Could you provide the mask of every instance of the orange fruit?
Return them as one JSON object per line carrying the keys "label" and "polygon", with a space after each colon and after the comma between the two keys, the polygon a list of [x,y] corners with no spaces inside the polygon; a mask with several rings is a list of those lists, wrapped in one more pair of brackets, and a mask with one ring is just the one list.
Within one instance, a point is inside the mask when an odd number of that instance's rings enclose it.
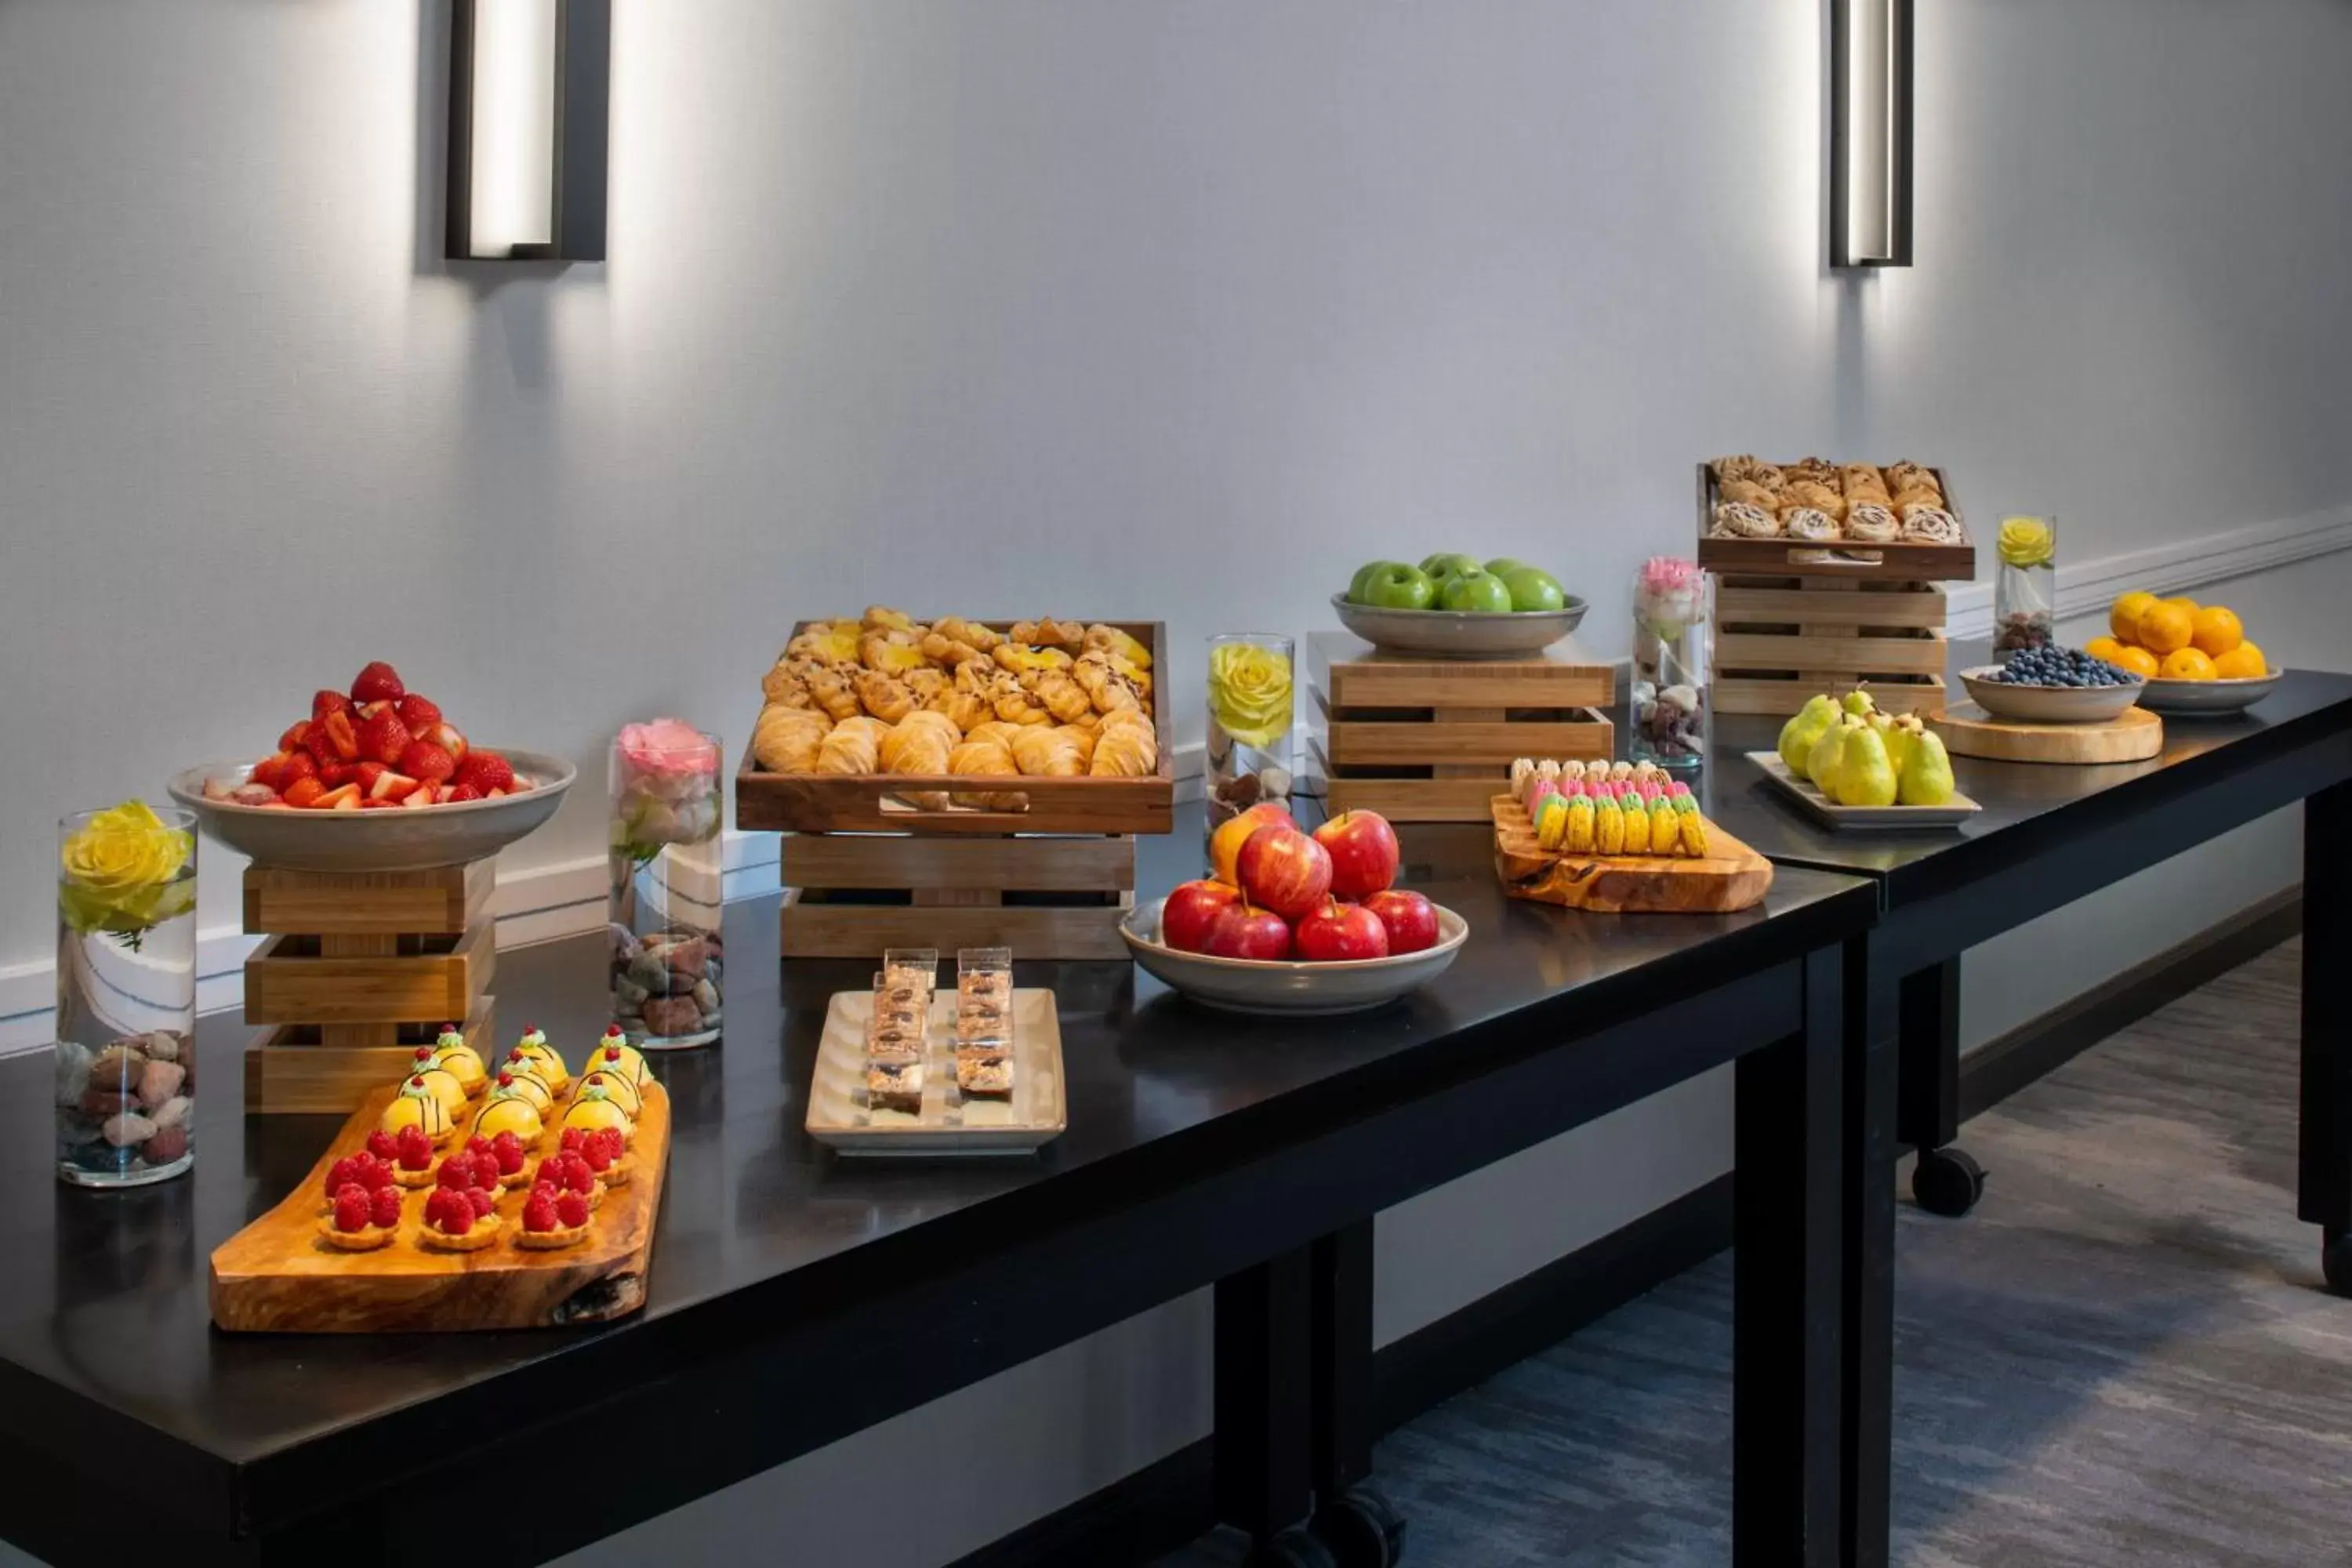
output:
{"label": "orange fruit", "polygon": [[2160,664],[2156,656],[2146,649],[2136,646],[2125,646],[2113,661],[2120,668],[2144,678],[2156,678],[2160,672]]}
{"label": "orange fruit", "polygon": [[2110,614],[2110,628],[2116,639],[2128,646],[2136,640],[2137,620],[2146,608],[2156,602],[2155,595],[2145,591],[2136,590],[2123,594],[2113,602]]}
{"label": "orange fruit", "polygon": [[2192,616],[2192,646],[2217,659],[2238,647],[2244,639],[2242,626],[2235,613],[2223,605],[2200,607]]}
{"label": "orange fruit", "polygon": [[2266,659],[2262,650],[2251,641],[2241,641],[2237,646],[2215,658],[2213,664],[2215,678],[2231,679],[2260,678],[2269,673]]}
{"label": "orange fruit", "polygon": [[2119,663],[2124,646],[2112,637],[2102,636],[2092,638],[2084,645],[2084,651],[2091,657],[2111,664]]}
{"label": "orange fruit", "polygon": [[2189,646],[2193,631],[2193,611],[2171,601],[2158,601],[2147,606],[2142,613],[2137,624],[2136,643],[2161,658]]}
{"label": "orange fruit", "polygon": [[2216,672],[2213,659],[2194,647],[2182,647],[2165,657],[2161,666],[2161,675],[2168,679],[2200,681],[2213,679]]}

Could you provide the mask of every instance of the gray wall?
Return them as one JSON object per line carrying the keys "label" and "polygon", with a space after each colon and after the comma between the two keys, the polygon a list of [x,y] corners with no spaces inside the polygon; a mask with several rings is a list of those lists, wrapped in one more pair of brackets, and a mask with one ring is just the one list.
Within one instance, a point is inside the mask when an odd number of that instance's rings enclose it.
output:
{"label": "gray wall", "polygon": [[[1749,1],[1473,0],[1370,6],[1350,0],[619,0],[609,267],[446,270],[435,225],[444,5],[403,0],[0,0],[0,667],[9,670],[0,814],[0,981],[44,960],[49,819],[277,733],[313,687],[387,654],[479,733],[596,760],[617,717],[672,708],[744,738],[757,678],[793,616],[864,604],[1160,616],[1178,642],[1177,690],[1197,689],[1199,638],[1220,628],[1322,625],[1321,597],[1364,556],[1459,546],[1549,560],[1594,602],[1595,646],[1622,646],[1624,584],[1640,559],[1689,540],[1688,463],[1717,449],[1913,455],[1949,465],[1972,513],[2058,510],[2069,561],[2101,560],[2348,505],[2341,370],[2352,341],[2340,279],[2352,12],[2328,0],[1920,4],[1919,268],[1862,280],[1821,267],[1821,8]],[[1155,1314],[580,1555],[599,1562],[735,1558],[746,1539],[791,1542],[795,1562],[923,1568],[1165,1452],[1202,1430],[1204,1316],[1197,1300]],[[1719,1170],[1728,1120],[1722,1085],[1702,1083],[1385,1218],[1381,1332],[1391,1338]],[[1971,968],[1969,1032],[1985,1035],[2291,876],[2290,824],[2055,923],[2068,945],[2021,936]],[[2275,657],[2344,663],[2341,556],[2234,587]],[[944,1477],[977,1451],[988,1480],[877,1533],[864,1481],[888,1464]],[[593,788],[508,868],[563,863],[598,849]],[[233,918],[216,858],[208,918]]]}

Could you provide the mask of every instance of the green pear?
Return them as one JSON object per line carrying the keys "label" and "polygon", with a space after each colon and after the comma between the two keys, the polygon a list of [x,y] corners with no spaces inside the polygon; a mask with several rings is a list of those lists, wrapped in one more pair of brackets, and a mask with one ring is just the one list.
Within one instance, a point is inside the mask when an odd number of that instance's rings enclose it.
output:
{"label": "green pear", "polygon": [[1779,755],[1793,774],[1804,775],[1810,750],[1824,731],[1836,723],[1841,711],[1835,700],[1828,695],[1817,694],[1808,700],[1803,706],[1783,727],[1777,744]]}
{"label": "green pear", "polygon": [[1907,715],[1898,719],[1880,711],[1873,714],[1868,721],[1880,733],[1898,781],[1902,776],[1919,729],[1917,722]]}
{"label": "green pear", "polygon": [[1836,795],[1835,783],[1847,737],[1861,727],[1861,721],[1845,714],[1825,728],[1808,753],[1805,773],[1824,795],[1834,799]]}
{"label": "green pear", "polygon": [[1849,806],[1887,806],[1897,801],[1898,783],[1881,732],[1866,724],[1857,724],[1848,732],[1839,758],[1834,795],[1839,804]]}
{"label": "green pear", "polygon": [[1954,794],[1955,784],[1948,751],[1939,734],[1923,729],[1914,739],[1899,783],[1899,799],[1903,805],[1932,806],[1945,805]]}
{"label": "green pear", "polygon": [[1845,712],[1858,716],[1865,716],[1877,710],[1874,698],[1865,686],[1859,686],[1843,696],[1841,705]]}

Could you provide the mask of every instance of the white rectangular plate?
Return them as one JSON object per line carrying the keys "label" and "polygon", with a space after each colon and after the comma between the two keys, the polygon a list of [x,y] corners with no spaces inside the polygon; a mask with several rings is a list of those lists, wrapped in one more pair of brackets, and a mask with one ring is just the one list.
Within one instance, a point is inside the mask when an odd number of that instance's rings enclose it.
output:
{"label": "white rectangular plate", "polygon": [[1773,785],[1833,830],[1876,830],[1948,827],[1957,826],[1981,809],[1977,803],[1956,792],[1943,806],[1844,806],[1831,800],[1809,780],[1793,774],[1776,752],[1752,752],[1746,753]]}
{"label": "white rectangular plate", "polygon": [[954,993],[951,983],[935,995],[928,1030],[923,1105],[920,1114],[868,1109],[865,1089],[866,1037],[872,1013],[871,992],[841,992],[831,996],[814,1074],[804,1126],[812,1137],[845,1155],[972,1156],[1026,1154],[1064,1132],[1067,1124],[1056,1002],[1050,989],[1015,989],[1013,1007],[1013,1091],[1009,1100],[962,1100],[956,1089],[953,1043]]}

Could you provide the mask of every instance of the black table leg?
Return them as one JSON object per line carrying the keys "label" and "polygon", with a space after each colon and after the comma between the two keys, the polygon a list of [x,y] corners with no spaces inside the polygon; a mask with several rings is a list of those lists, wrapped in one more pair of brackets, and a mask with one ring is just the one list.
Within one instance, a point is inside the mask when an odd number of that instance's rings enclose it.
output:
{"label": "black table leg", "polygon": [[1317,1501],[1313,1530],[1342,1568],[1391,1568],[1402,1560],[1405,1521],[1370,1481],[1375,1432],[1373,1325],[1374,1225],[1368,1219],[1317,1240],[1312,1248],[1313,1431],[1310,1479]]}
{"label": "black table leg", "polygon": [[1843,1300],[1841,1317],[1843,1445],[1840,1488],[1843,1516],[1842,1562],[1851,1568],[1885,1568],[1890,1553],[1895,1140],[1898,997],[1895,978],[1875,963],[1869,937],[1847,943],[1843,967],[1844,1042],[1841,1141],[1843,1167]]}
{"label": "black table leg", "polygon": [[2352,969],[2352,784],[2339,784],[2308,797],[2305,804],[2304,901],[2298,1215],[2323,1228],[2323,1270],[2329,1288],[2338,1295],[2352,1295],[2352,999],[2345,990],[2347,969]]}
{"label": "black table leg", "polygon": [[1255,1542],[1252,1568],[1333,1568],[1332,1557],[1306,1528],[1314,1504],[1309,1465],[1312,1440],[1312,1257],[1304,1247],[1217,1282],[1214,1298],[1215,1489],[1219,1521],[1246,1531]]}
{"label": "black table leg", "polygon": [[1805,960],[1806,996],[1803,1032],[1741,1058],[1736,1068],[1734,1489],[1733,1561],[1745,1568],[1830,1568],[1842,1555],[1841,1475],[1844,1466],[1841,1310],[1844,1278],[1844,1208],[1852,1184],[1844,1179],[1845,1094],[1841,953],[1830,949]]}
{"label": "black table leg", "polygon": [[1984,1173],[1971,1157],[1953,1145],[1958,1123],[1958,1060],[1959,959],[1956,956],[1902,977],[1897,1012],[1900,1044],[1896,1138],[1918,1152],[1912,1183],[1914,1198],[1925,1211],[1947,1217],[1965,1215],[1983,1194]]}

